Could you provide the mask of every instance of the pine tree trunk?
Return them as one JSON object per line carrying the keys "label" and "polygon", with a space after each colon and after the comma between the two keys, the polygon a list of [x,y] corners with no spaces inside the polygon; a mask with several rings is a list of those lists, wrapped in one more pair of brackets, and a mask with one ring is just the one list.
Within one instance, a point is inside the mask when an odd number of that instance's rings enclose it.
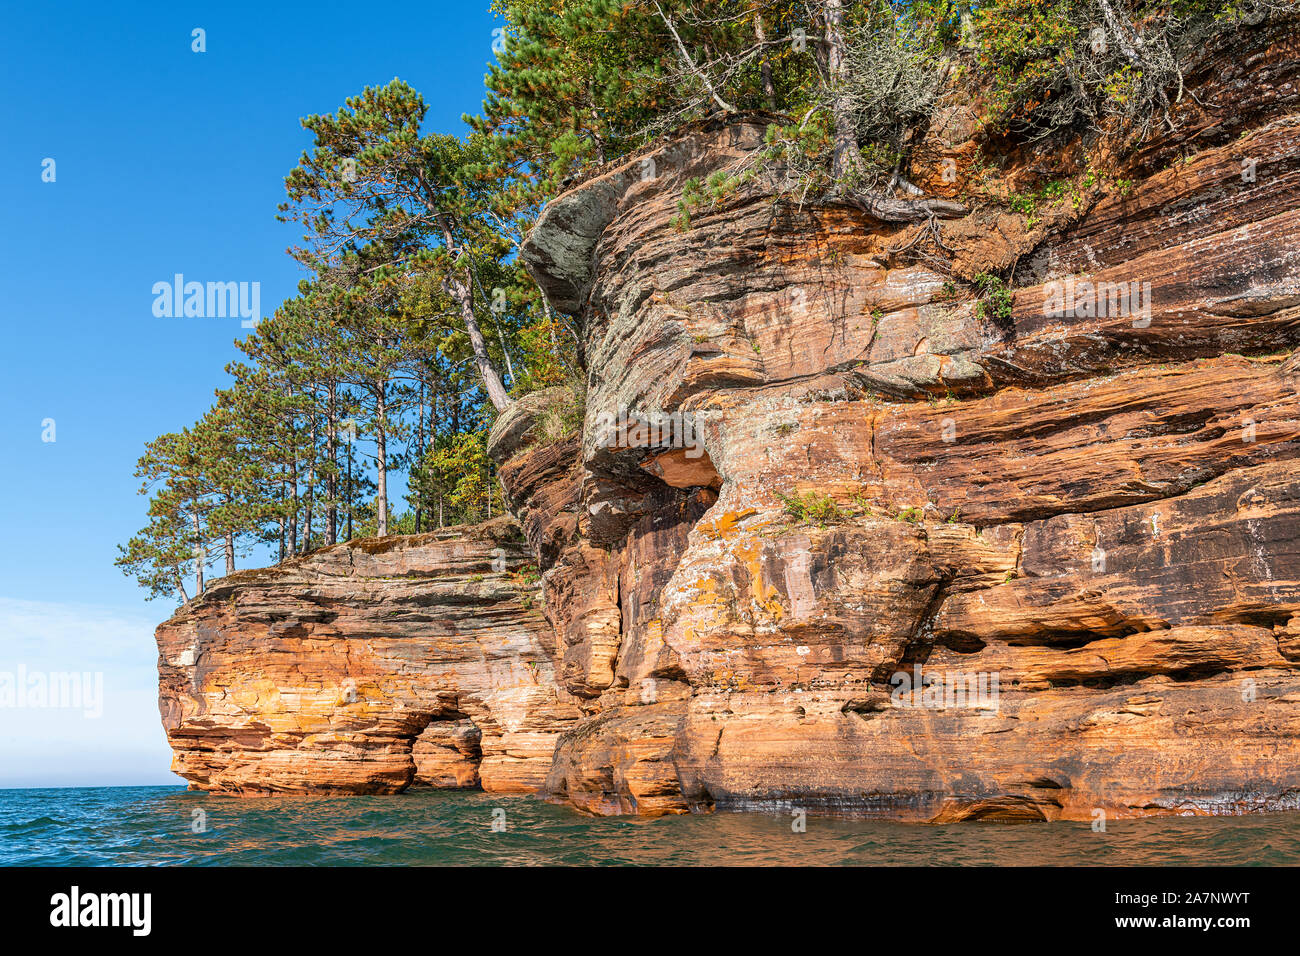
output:
{"label": "pine tree trunk", "polygon": [[386,383],[377,388],[376,423],[377,488],[376,499],[377,533],[379,537],[387,536],[388,531],[387,468],[386,451],[386,422],[387,406]]}
{"label": "pine tree trunk", "polygon": [[[233,531],[227,531],[224,536],[225,575],[232,575],[235,571],[235,556],[234,535]],[[227,506],[233,506],[234,502],[232,495],[227,494],[225,497]]]}
{"label": "pine tree trunk", "polygon": [[[760,73],[763,92],[766,105],[769,110],[775,111],[777,107],[776,100],[776,94],[770,61],[764,51],[760,55]],[[757,41],[761,44],[765,43],[767,38],[761,13],[755,15],[754,22],[754,28]]]}
{"label": "pine tree trunk", "polygon": [[316,475],[316,467],[317,431],[314,416],[311,432],[311,455],[306,485],[305,502],[305,523],[302,553],[306,554],[311,548],[311,541],[313,526],[314,500],[314,494]]}
{"label": "pine tree trunk", "polygon": [[[496,331],[506,367],[506,374],[514,384],[516,377],[504,334],[499,319],[494,319],[493,324]],[[472,285],[470,291],[471,305],[472,309],[473,289],[477,288],[480,295],[484,300],[487,310],[492,312],[492,302],[479,280],[472,264],[468,267]]]}
{"label": "pine tree trunk", "polygon": [[196,507],[192,515],[195,538],[195,563],[196,597],[201,596],[204,591],[204,571],[205,555],[201,537],[201,525],[199,515]]}
{"label": "pine tree trunk", "polygon": [[[459,306],[462,320],[467,332],[478,371],[488,397],[497,411],[503,411],[511,402],[497,370],[486,347],[485,341],[473,310],[473,302],[470,284],[449,272],[444,282],[444,288]],[[452,234],[444,220],[442,230],[445,247],[449,254],[454,254],[458,251]]]}
{"label": "pine tree trunk", "polygon": [[298,554],[298,514],[300,503],[296,455],[290,473],[291,502],[292,507],[289,517],[289,554],[294,555]]}
{"label": "pine tree trunk", "polygon": [[850,101],[844,90],[845,70],[845,42],[843,34],[844,5],[842,0],[823,0],[823,9],[826,29],[825,40],[827,55],[827,72],[832,94],[832,111],[835,128],[833,151],[833,176],[837,181],[849,174],[857,171],[860,166],[856,140],[855,123]]}
{"label": "pine tree trunk", "polygon": [[497,370],[489,354],[481,331],[474,313],[468,286],[462,281],[454,278],[449,280],[449,292],[459,305],[462,319],[468,335],[477,368],[489,399],[497,411],[503,411],[511,402]]}
{"label": "pine tree trunk", "polygon": [[330,384],[327,419],[327,455],[330,466],[328,470],[326,482],[326,493],[328,498],[325,533],[325,545],[334,545],[337,541],[338,512],[337,447],[337,385]]}
{"label": "pine tree trunk", "polygon": [[[412,472],[418,467],[423,458],[425,411],[425,384],[422,378],[419,387],[416,452],[415,465],[412,466]],[[421,498],[417,494],[413,499],[415,504],[414,515],[414,532],[417,534],[421,533],[422,510],[420,506]]]}
{"label": "pine tree trunk", "polygon": [[[596,148],[596,158],[598,164],[603,165],[607,162],[606,148],[602,138],[597,131],[601,124],[600,115],[594,106],[590,106],[588,110],[592,123],[590,134]],[[589,102],[595,100],[590,81],[587,85],[587,98]]]}
{"label": "pine tree trunk", "polygon": [[[292,496],[291,502],[292,506],[289,516],[289,542],[288,555],[298,554],[298,514],[300,502],[298,480],[298,435],[296,414],[288,420],[289,443],[289,478],[288,483]],[[296,397],[296,391],[291,385],[287,394],[291,400]]]}

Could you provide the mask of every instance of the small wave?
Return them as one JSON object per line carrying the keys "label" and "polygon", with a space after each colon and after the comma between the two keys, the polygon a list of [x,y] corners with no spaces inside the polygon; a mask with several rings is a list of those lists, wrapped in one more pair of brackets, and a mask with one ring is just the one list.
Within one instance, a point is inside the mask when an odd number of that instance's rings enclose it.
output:
{"label": "small wave", "polygon": [[9,832],[23,832],[61,826],[65,825],[63,821],[47,816],[41,816],[27,821],[0,825],[0,831]]}

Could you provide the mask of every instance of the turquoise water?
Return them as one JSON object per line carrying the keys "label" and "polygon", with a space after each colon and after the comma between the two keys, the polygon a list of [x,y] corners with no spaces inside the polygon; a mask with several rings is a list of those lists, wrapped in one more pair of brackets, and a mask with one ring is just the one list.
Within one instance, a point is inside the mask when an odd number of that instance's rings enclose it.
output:
{"label": "turquoise water", "polygon": [[[656,819],[590,818],[533,799],[471,792],[419,791],[391,797],[288,797],[253,799],[223,798],[167,787],[0,790],[0,865],[418,865],[670,864],[749,865],[853,864],[858,865],[1167,865],[1171,864],[1280,865],[1300,863],[1300,814],[1272,814],[1230,818],[1163,818],[1109,823],[1105,833],[1094,833],[1087,823],[926,826],[808,816],[806,833],[794,833],[789,816],[721,813]],[[492,830],[496,810],[504,811],[504,832]]]}

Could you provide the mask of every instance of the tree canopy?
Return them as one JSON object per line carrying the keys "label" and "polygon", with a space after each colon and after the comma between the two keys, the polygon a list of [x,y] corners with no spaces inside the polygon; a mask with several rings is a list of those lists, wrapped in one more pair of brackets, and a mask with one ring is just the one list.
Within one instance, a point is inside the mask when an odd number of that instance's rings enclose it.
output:
{"label": "tree canopy", "polygon": [[[149,441],[135,471],[148,502],[146,526],[119,549],[118,565],[155,597],[201,595],[207,571],[220,563],[228,574],[254,549],[269,546],[279,561],[353,537],[409,532],[485,518],[505,508],[485,439],[494,417],[532,389],[566,384],[580,398],[586,373],[574,326],[548,303],[518,260],[519,245],[547,201],[599,166],[615,162],[689,120],[743,110],[766,110],[773,119],[762,161],[780,165],[800,200],[857,203],[885,221],[920,221],[945,208],[909,182],[911,152],[952,78],[979,89],[987,129],[1028,140],[1070,131],[1137,133],[1168,122],[1187,50],[1209,32],[1295,8],[1297,0],[913,0],[494,0],[492,9],[506,23],[496,59],[486,76],[483,105],[459,136],[428,132],[423,97],[400,79],[362,90],[334,112],[301,120],[312,141],[288,174],[278,216],[303,230],[289,252],[308,273],[297,293],[237,344],[242,354],[200,421]],[[688,228],[690,205],[729,188],[722,180],[687,185],[680,225]],[[392,477],[406,475],[404,509],[392,514]]]}

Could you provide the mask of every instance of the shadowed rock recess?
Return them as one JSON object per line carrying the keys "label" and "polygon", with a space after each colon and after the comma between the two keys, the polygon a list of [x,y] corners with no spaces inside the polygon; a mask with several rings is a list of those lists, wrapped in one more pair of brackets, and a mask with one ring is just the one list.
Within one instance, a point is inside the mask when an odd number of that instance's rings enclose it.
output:
{"label": "shadowed rock recess", "polygon": [[[1081,143],[1003,149],[981,137],[975,105],[953,93],[917,150],[935,172],[915,177],[929,195],[966,201],[970,214],[917,225],[882,224],[855,208],[778,202],[762,174],[721,204],[695,210],[685,231],[672,222],[686,181],[743,163],[761,144],[767,118],[739,115],[700,123],[549,202],[521,255],[554,305],[576,316],[588,369],[585,427],[567,440],[535,427],[565,395],[540,391],[517,402],[495,423],[490,448],[527,544],[511,542],[508,524],[336,546],[275,569],[227,577],[159,629],[162,709],[180,773],[204,790],[393,792],[413,783],[533,792],[597,815],[791,807],[923,821],[1070,819],[1300,809],[1300,87],[1300,42],[1290,21],[1203,52],[1166,129],[1089,178]],[[1015,192],[1054,177],[1075,186],[1028,217],[971,197],[992,155],[995,184]],[[703,447],[639,436],[611,443],[604,422],[623,411],[690,421]],[[1141,313],[1096,304],[1099,282],[1148,288]],[[542,571],[537,607],[524,577],[490,570],[494,549]],[[1014,295],[1008,314],[978,292],[976,274],[1002,275]],[[786,504],[794,494],[817,496],[812,518]]]}

